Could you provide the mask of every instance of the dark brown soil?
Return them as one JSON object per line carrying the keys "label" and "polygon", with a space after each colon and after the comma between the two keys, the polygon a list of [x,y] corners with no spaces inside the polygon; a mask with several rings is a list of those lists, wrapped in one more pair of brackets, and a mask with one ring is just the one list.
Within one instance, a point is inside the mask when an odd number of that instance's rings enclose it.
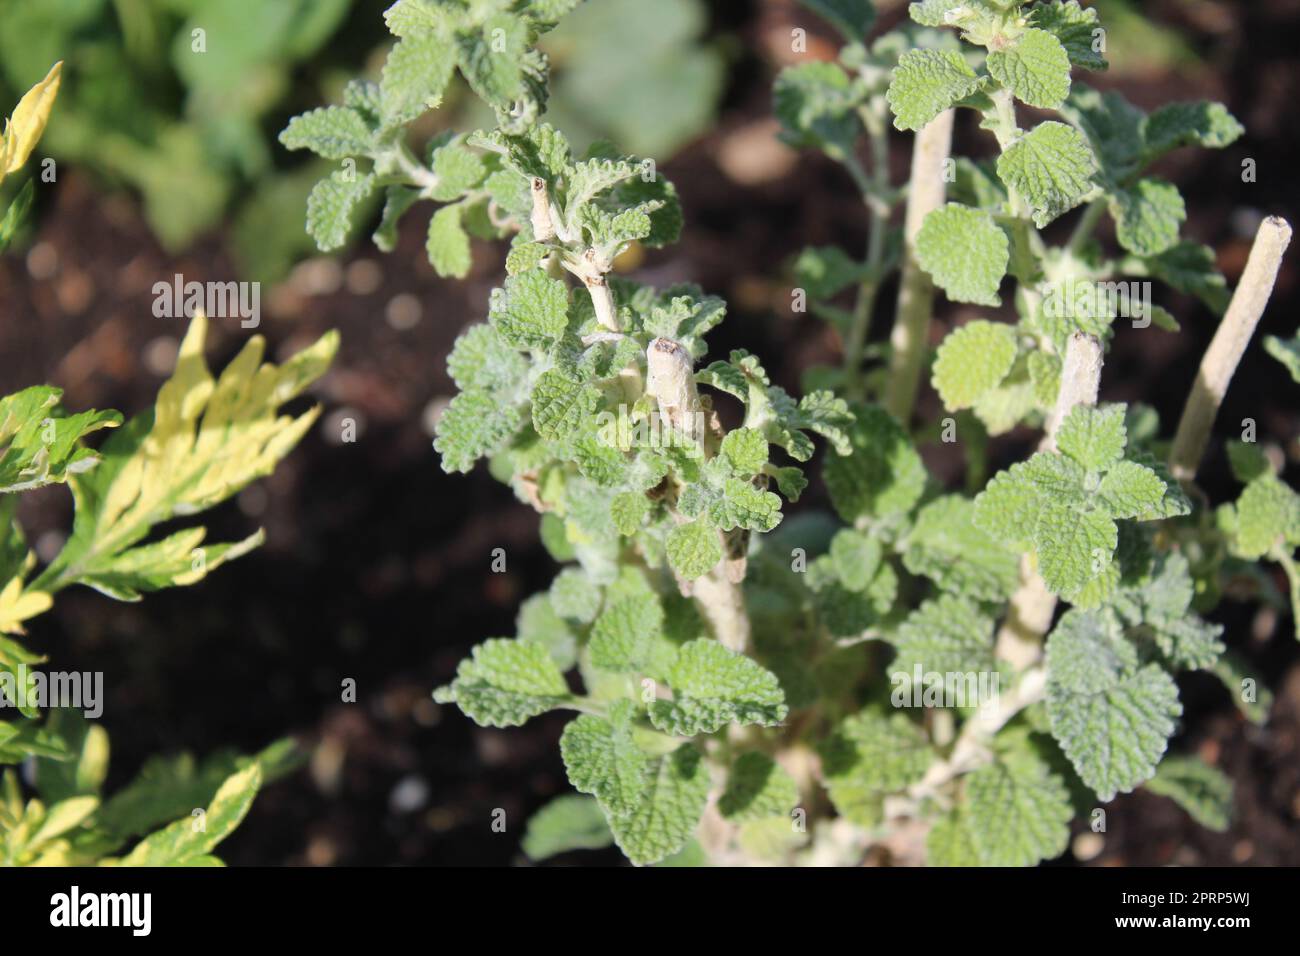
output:
{"label": "dark brown soil", "polygon": [[[68,668],[104,670],[109,696],[104,718],[115,745],[111,784],[125,782],[149,753],[234,744],[252,750],[287,732],[299,736],[314,755],[308,768],[268,789],[222,854],[233,864],[503,864],[519,860],[518,839],[529,812],[568,787],[555,744],[565,718],[541,718],[516,731],[484,730],[428,699],[474,642],[511,631],[517,602],[547,584],[555,569],[536,538],[536,516],[480,470],[467,477],[443,475],[429,443],[430,404],[452,394],[444,360],[457,333],[483,316],[503,250],[480,246],[469,282],[441,282],[423,260],[423,217],[412,214],[393,256],[360,246],[336,270],[318,261],[263,297],[264,331],[279,356],[333,327],[344,336],[339,363],[318,388],[326,416],[271,479],[211,514],[211,536],[225,540],[265,525],[267,545],[195,587],[157,594],[130,606],[78,589],[31,627],[31,643]],[[683,244],[648,259],[639,275],[651,282],[691,279],[731,299],[731,317],[711,340],[714,355],[742,345],[760,354],[778,381],[794,390],[809,363],[836,360],[838,343],[816,320],[791,315],[784,266],[802,245],[866,241],[847,178],[821,157],[776,158],[743,186],[725,172],[716,158],[767,115],[775,59],[794,7],[785,1],[717,3],[716,30],[736,34],[733,80],[718,130],[663,166],[683,195],[688,221]],[[0,260],[0,365],[6,390],[48,380],[65,388],[67,404],[137,410],[152,400],[181,321],[152,316],[150,286],[177,273],[199,281],[234,277],[218,236],[182,258],[164,256],[129,200],[102,196],[78,170],[64,170],[53,194],[42,198],[35,250]],[[1163,172],[1183,187],[1191,214],[1184,233],[1214,247],[1231,281],[1241,270],[1254,226],[1263,214],[1297,215],[1294,105],[1300,97],[1296,44],[1300,2],[1203,2],[1198,19],[1170,0],[1145,4],[1153,15],[1182,29],[1205,63],[1178,75],[1100,77],[1142,105],[1198,96],[1222,97],[1252,132],[1226,152],[1178,155]],[[1101,864],[1300,864],[1300,651],[1288,620],[1253,619],[1239,605],[1220,609],[1228,639],[1277,694],[1270,724],[1261,730],[1244,723],[1213,678],[1184,679],[1185,727],[1173,747],[1203,754],[1237,781],[1237,819],[1228,834],[1209,834],[1164,798],[1138,793],[1111,804]],[[1105,399],[1149,401],[1170,428],[1214,324],[1204,307],[1167,295],[1185,333],[1121,334],[1102,389]],[[1299,391],[1278,364],[1255,347],[1234,384],[1219,425],[1251,417],[1295,459]],[[26,499],[22,515],[31,538],[68,526],[71,504],[59,488]],[[1261,333],[1291,335],[1296,321],[1297,270],[1293,253]],[[1203,481],[1216,502],[1236,496],[1220,452],[1213,448]],[[228,360],[247,334],[229,320],[216,324],[210,354]],[[400,294],[414,295],[420,314],[415,324],[388,321],[389,303]],[[988,148],[970,124],[959,128],[958,148]],[[337,443],[344,416],[362,423],[356,443]],[[934,339],[964,317],[961,309],[944,306]],[[506,548],[508,573],[489,574],[490,551]],[[1020,453],[1026,442],[1014,436],[994,447],[1000,457]],[[340,702],[343,679],[357,680],[359,704]],[[937,474],[953,477],[956,463],[926,452]],[[907,144],[894,142],[894,175],[905,175]],[[1240,163],[1258,160],[1258,183],[1241,183]],[[584,853],[567,862],[613,862],[616,854]],[[824,494],[816,487],[799,508],[824,507]],[[493,833],[492,812],[506,810],[507,832]],[[884,308],[875,319],[878,337],[890,319]],[[921,415],[940,412],[931,395]]]}

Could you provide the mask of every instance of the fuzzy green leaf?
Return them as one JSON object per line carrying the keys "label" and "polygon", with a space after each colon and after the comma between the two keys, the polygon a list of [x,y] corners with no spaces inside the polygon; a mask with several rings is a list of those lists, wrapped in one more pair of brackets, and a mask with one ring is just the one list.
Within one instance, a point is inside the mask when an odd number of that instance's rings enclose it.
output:
{"label": "fuzzy green leaf", "polygon": [[345,245],[353,228],[353,215],[355,208],[368,197],[376,186],[374,174],[359,175],[354,171],[338,171],[317,183],[308,196],[306,228],[321,251],[332,251]]}
{"label": "fuzzy green leaf", "polygon": [[862,129],[860,121],[854,111],[856,97],[848,75],[837,63],[813,62],[785,69],[778,75],[774,88],[774,111],[782,126],[782,139],[796,148],[820,148],[838,156],[848,156]]}
{"label": "fuzzy green leaf", "polygon": [[1104,32],[1100,27],[1097,10],[1091,7],[1081,7],[1078,0],[1053,0],[1049,2],[1036,4],[1031,13],[1031,21],[1035,27],[1053,34],[1065,49],[1072,65],[1092,70],[1105,70],[1109,65],[1097,47],[1104,44]]}
{"label": "fuzzy green leaf", "polygon": [[708,769],[695,745],[687,744],[651,763],[650,781],[639,804],[625,814],[610,815],[610,826],[618,846],[634,864],[642,865],[658,862],[680,850],[694,833],[706,806],[709,788]]}
{"label": "fuzzy green leaf", "polygon": [[1141,665],[1133,646],[1122,636],[1112,617],[1104,612],[1069,611],[1054,630],[1047,643],[1048,694],[1047,706],[1052,732],[1083,781],[1105,801],[1119,792],[1128,792],[1152,776],[1182,711],[1175,682],[1156,664]]}
{"label": "fuzzy green leaf", "polygon": [[721,444],[720,453],[728,462],[735,473],[741,476],[756,476],[768,462],[769,454],[768,444],[762,433],[754,429],[742,427],[731,431],[724,438]]}
{"label": "fuzzy green leaf", "polygon": [[591,419],[600,400],[599,392],[595,387],[577,382],[558,370],[550,370],[539,377],[532,396],[532,413],[534,427],[543,438],[558,440],[570,436]]}
{"label": "fuzzy green leaf", "polygon": [[539,270],[531,270],[507,277],[504,287],[493,291],[490,303],[489,319],[503,339],[512,346],[522,349],[549,349],[563,336],[568,320],[568,297],[564,284]]}
{"label": "fuzzy green leaf", "polygon": [[889,640],[897,648],[897,654],[888,671],[895,680],[900,673],[910,680],[918,666],[923,674],[976,673],[993,671],[993,620],[985,614],[972,601],[949,595],[925,602],[908,616]]}
{"label": "fuzzy green leaf", "polygon": [[973,846],[981,864],[987,866],[1030,866],[1059,855],[1066,849],[1070,833],[1068,824],[1073,815],[1068,789],[1031,746],[1024,734],[1006,733],[998,738],[999,749],[995,761],[971,773],[966,782],[966,812]]}
{"label": "fuzzy green leaf", "polygon": [[686,580],[693,580],[707,574],[723,558],[723,550],[718,531],[705,521],[699,520],[675,527],[669,534],[666,541],[666,551],[669,562],[674,572]]}
{"label": "fuzzy green leaf", "polygon": [[609,720],[589,714],[580,715],[566,726],[560,741],[561,753],[570,782],[578,791],[594,795],[609,814],[616,815],[632,812],[641,802],[652,770],[650,758],[634,742],[632,732],[632,712],[634,708],[630,701],[620,700],[611,707]]}
{"label": "fuzzy green leaf", "polygon": [[1147,790],[1171,799],[1188,812],[1197,823],[1216,832],[1226,832],[1231,822],[1233,803],[1233,782],[1219,770],[1195,758],[1170,756],[1161,761],[1154,776],[1144,785]]}
{"label": "fuzzy green leaf", "polygon": [[923,730],[903,713],[868,708],[845,719],[820,748],[826,784],[831,800],[840,814],[862,825],[876,825],[879,821],[879,801],[883,795],[901,791],[922,779],[934,757]]}
{"label": "fuzzy green leaf", "polygon": [[1118,239],[1124,248],[1140,256],[1158,255],[1177,245],[1180,227],[1187,217],[1183,197],[1174,185],[1156,178],[1145,178],[1111,195],[1110,202],[1111,213],[1116,222]]}
{"label": "fuzzy green leaf", "polygon": [[1118,542],[1118,529],[1113,520],[1104,512],[1082,510],[1048,500],[1039,514],[1035,532],[1040,575],[1051,591],[1068,596],[1076,593],[1091,581],[1106,572],[1110,565]]}
{"label": "fuzzy green leaf", "polygon": [[996,225],[989,213],[952,203],[928,214],[916,239],[916,251],[919,263],[953,301],[996,306],[1001,302],[997,293],[1009,263],[1009,243],[1005,233]]}
{"label": "fuzzy green leaf", "polygon": [[427,110],[437,108],[440,104],[456,63],[454,47],[443,37],[433,33],[401,38],[390,52],[383,67],[380,85],[380,105],[385,127],[394,127],[410,122]]}
{"label": "fuzzy green leaf", "polygon": [[989,391],[999,385],[1012,369],[1018,352],[1015,329],[1009,325],[980,320],[967,323],[947,336],[939,348],[933,368],[932,382],[949,412],[968,408]]}
{"label": "fuzzy green leaf", "polygon": [[1063,419],[1057,432],[1057,444],[1060,451],[1090,471],[1106,471],[1122,458],[1127,442],[1125,423],[1125,406],[1111,405],[1100,407],[1077,405]]}
{"label": "fuzzy green leaf", "polygon": [[496,727],[519,726],[531,717],[563,705],[571,698],[562,674],[545,646],[535,642],[496,638],[485,641],[474,648],[471,656],[460,663],[455,681],[433,692],[438,703],[456,703],[464,713],[481,726]]}
{"label": "fuzzy green leaf", "polygon": [[950,50],[911,50],[903,54],[893,72],[886,97],[894,116],[894,126],[901,130],[920,130],[941,113],[977,90],[981,81],[959,52]]}
{"label": "fuzzy green leaf", "polygon": [[463,278],[468,275],[472,260],[471,255],[470,239],[462,224],[462,208],[457,205],[441,207],[430,220],[426,243],[426,252],[430,262],[441,277]]}
{"label": "fuzzy green leaf", "polygon": [[1268,474],[1254,480],[1247,485],[1236,505],[1236,525],[1234,539],[1234,551],[1244,558],[1257,559],[1266,555],[1275,547],[1284,543],[1293,548],[1300,542],[1300,496],[1275,476]]}
{"label": "fuzzy green leaf", "polygon": [[788,711],[780,685],[775,676],[750,658],[731,651],[715,640],[699,639],[687,643],[680,648],[668,674],[668,682],[673,691],[673,701],[657,700],[649,705],[649,715],[654,726],[667,733],[684,736],[713,733],[730,724],[775,726],[785,719]]}
{"label": "fuzzy green leaf", "polygon": [[1039,125],[1008,147],[997,160],[998,177],[1010,188],[1017,190],[1030,204],[1036,225],[1041,229],[1080,203],[1094,188],[1093,177],[1097,170],[1095,158],[1087,141],[1079,132],[1059,122],[1047,121]]}
{"label": "fuzzy green leaf", "polygon": [[480,458],[496,453],[507,440],[517,433],[524,419],[524,413],[518,406],[502,402],[497,396],[483,389],[469,389],[454,397],[437,421],[434,448],[441,457],[441,466],[446,473],[469,472]]}
{"label": "fuzzy green leaf", "polygon": [[1159,108],[1147,118],[1143,128],[1146,160],[1150,162],[1167,152],[1183,146],[1196,145],[1206,148],[1223,148],[1233,143],[1245,132],[1244,128],[1222,104],[1199,101],[1168,104]]}
{"label": "fuzzy green leaf", "polygon": [[1002,601],[1014,591],[1018,583],[1018,555],[976,525],[974,502],[956,495],[936,499],[922,508],[908,538],[903,560],[908,570],[914,574],[930,578],[943,590],[960,596],[982,601]]}
{"label": "fuzzy green leaf", "polygon": [[1163,501],[1167,485],[1155,471],[1133,461],[1120,461],[1111,468],[1102,479],[1097,491],[1098,497],[1113,518],[1140,518],[1155,511]]}
{"label": "fuzzy green leaf", "polygon": [[289,149],[308,149],[324,158],[337,160],[350,157],[367,155],[373,147],[374,134],[359,111],[345,107],[331,106],[310,111],[293,118],[279,136],[280,143]]}
{"label": "fuzzy green leaf", "polygon": [[901,515],[913,507],[924,490],[925,476],[924,466],[908,435],[888,413],[876,406],[857,405],[853,409],[853,423],[849,431],[852,453],[846,456],[831,456],[826,459],[824,476],[833,505],[844,520],[851,522],[860,517],[883,517]]}
{"label": "fuzzy green leaf", "polygon": [[647,669],[664,626],[664,614],[658,599],[653,595],[638,595],[613,602],[600,615],[593,626],[588,647],[591,663],[601,669],[620,672],[640,672]]}
{"label": "fuzzy green leaf", "polygon": [[1024,103],[1044,109],[1055,109],[1064,101],[1070,90],[1070,59],[1065,48],[1056,36],[1042,29],[1029,29],[1006,49],[994,49],[988,56],[987,63],[990,74]]}

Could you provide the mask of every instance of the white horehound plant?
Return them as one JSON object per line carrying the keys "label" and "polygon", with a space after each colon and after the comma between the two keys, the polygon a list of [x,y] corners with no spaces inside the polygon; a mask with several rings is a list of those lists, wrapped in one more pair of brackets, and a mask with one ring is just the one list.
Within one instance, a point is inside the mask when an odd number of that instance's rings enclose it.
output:
{"label": "white horehound plant", "polygon": [[[352,82],[341,104],[293,119],[281,139],[343,162],[312,199],[307,224],[324,249],[343,244],[357,196],[387,191],[377,244],[391,249],[396,217],[423,198],[441,204],[429,225],[428,258],[444,276],[468,272],[471,236],[510,238],[504,285],[491,294],[487,319],[461,334],[447,364],[460,390],[439,421],[435,445],[447,472],[466,472],[480,459],[539,515],[542,541],[564,569],[520,609],[517,635],[483,641],[436,696],[486,727],[510,727],[550,710],[576,711],[559,744],[576,795],[557,798],[530,822],[523,846],[532,858],[615,842],[632,862],[857,864],[878,851],[897,863],[1028,865],[1064,852],[1072,819],[1141,784],[1177,799],[1207,826],[1225,826],[1230,787],[1213,767],[1164,754],[1181,712],[1173,672],[1210,668],[1236,686],[1217,626],[1202,619],[1246,560],[1265,555],[1287,563],[1300,535],[1296,498],[1249,449],[1233,453],[1251,482],[1236,509],[1215,520],[1188,490],[1223,392],[1268,297],[1290,230],[1269,219],[1169,453],[1150,410],[1096,404],[1103,362],[1123,305],[1088,294],[1120,277],[1157,277],[1222,311],[1229,297],[1210,250],[1178,238],[1185,211],[1176,189],[1145,169],[1180,145],[1228,146],[1242,129],[1220,105],[1174,104],[1151,114],[1072,82],[1072,68],[1106,68],[1096,13],[1075,3],[928,2],[911,5],[912,25],[868,42],[874,15],[868,0],[807,0],[846,36],[840,62],[793,67],[778,78],[775,101],[787,142],[821,149],[848,167],[871,222],[865,260],[832,248],[806,251],[797,270],[814,307],[844,333],[845,364],[810,375],[818,387],[799,400],[774,384],[752,353],[701,362],[726,306],[692,285],[659,290],[612,274],[625,248],[672,243],[683,224],[675,193],[648,162],[599,143],[581,157],[542,119],[547,63],[531,44],[578,0],[399,0],[385,15],[398,40],[377,83]],[[974,320],[949,335],[933,361],[932,380],[971,454],[970,496],[947,492],[926,472],[911,427],[937,284],[951,300],[993,306],[1009,278],[1019,321]],[[437,105],[456,68],[499,115],[495,130],[441,134],[415,158],[403,131],[415,114]],[[1043,428],[1040,450],[986,482],[980,470],[986,439],[1020,424]],[[828,442],[823,476],[838,517],[781,514],[805,487],[814,434]],[[953,113],[972,109],[1000,151],[992,164],[949,158]],[[890,269],[901,268],[902,288],[887,352],[866,345],[878,293]],[[911,182],[903,189],[887,180],[889,122],[917,133]],[[1066,246],[1050,247],[1039,231],[1080,205],[1085,208]],[[1109,212],[1122,252],[1108,254],[1094,231]],[[1017,101],[1061,115],[1022,129]],[[1167,311],[1152,309],[1127,318],[1176,330]],[[740,425],[726,430],[715,408],[738,408]],[[847,310],[830,301],[852,286],[858,300]],[[902,235],[889,223],[905,198]]]}
{"label": "white horehound plant", "polygon": [[[125,422],[117,411],[67,412],[59,388],[38,384],[0,398],[0,696],[8,713],[0,723],[0,866],[49,865],[220,865],[212,851],[242,822],[262,784],[292,769],[298,759],[291,741],[277,742],[251,758],[224,751],[197,763],[190,755],[151,758],[134,781],[109,796],[103,793],[111,748],[105,728],[64,706],[42,715],[45,657],[29,645],[27,623],[52,607],[54,596],[66,587],[83,584],[119,601],[139,601],[143,593],[195,583],[222,564],[260,545],[261,530],[237,543],[205,543],[206,529],[190,520],[271,471],[317,419],[319,407],[289,416],[279,411],[325,372],[338,347],[333,332],[279,366],[263,362],[264,340],[255,335],[217,378],[212,375],[202,355],[208,322],[198,314],[181,343],[175,372],[162,387],[154,407]],[[76,504],[72,530],[53,560],[41,570],[16,517],[18,493],[55,484],[67,485]],[[62,64],[58,64],[17,104],[0,137],[0,179],[22,169],[46,127],[58,93]],[[0,221],[0,251],[10,241],[30,206],[33,189],[29,179]],[[108,428],[113,433],[95,449],[85,444],[86,437]],[[180,520],[188,525],[159,536],[155,527]]]}

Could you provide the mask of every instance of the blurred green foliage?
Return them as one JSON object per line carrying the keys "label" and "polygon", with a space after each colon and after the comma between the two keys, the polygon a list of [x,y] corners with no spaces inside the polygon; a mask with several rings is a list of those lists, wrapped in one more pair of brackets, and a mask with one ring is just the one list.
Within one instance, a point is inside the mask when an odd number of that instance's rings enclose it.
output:
{"label": "blurred green foliage", "polygon": [[548,120],[581,149],[596,139],[608,138],[626,151],[663,161],[711,125],[723,91],[726,65],[720,51],[700,39],[708,24],[707,6],[699,0],[603,0],[576,8],[542,44],[552,59],[555,74]]}
{"label": "blurred green foliage", "polygon": [[337,30],[349,8],[347,0],[0,0],[0,78],[10,92],[26,88],[60,58],[68,63],[58,122],[48,132],[43,148],[57,160],[86,165],[141,194],[149,224],[169,251],[181,248],[216,224],[242,189],[273,172],[273,146],[262,121],[288,94],[293,68],[317,52]]}
{"label": "blurred green foliage", "polygon": [[[0,0],[0,98],[13,100],[62,58],[68,70],[57,119],[48,130],[41,149],[59,162],[92,168],[109,184],[139,193],[149,225],[168,252],[179,251],[229,218],[231,252],[243,277],[273,282],[315,247],[296,221],[312,185],[329,166],[321,161],[277,170],[286,159],[272,138],[280,117],[290,111],[295,69],[357,59],[356,40],[341,29],[352,7],[388,5],[360,0]],[[558,74],[550,118],[581,145],[603,137],[661,161],[710,126],[723,90],[725,63],[717,48],[700,40],[709,22],[704,0],[604,0],[579,9],[547,45]],[[297,91],[311,101],[321,98],[321,90]],[[467,104],[471,98],[454,89],[448,96]],[[330,83],[328,71],[316,81]]]}

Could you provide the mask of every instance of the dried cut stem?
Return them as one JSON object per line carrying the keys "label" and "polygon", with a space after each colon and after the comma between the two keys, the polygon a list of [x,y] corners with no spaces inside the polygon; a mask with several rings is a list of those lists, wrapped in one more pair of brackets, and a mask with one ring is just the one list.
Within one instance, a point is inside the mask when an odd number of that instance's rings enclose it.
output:
{"label": "dried cut stem", "polygon": [[546,242],[555,237],[556,231],[551,214],[548,185],[542,177],[534,177],[531,182],[532,209],[531,216],[531,224],[535,240],[541,242]]}
{"label": "dried cut stem", "polygon": [[1291,240],[1292,229],[1286,221],[1278,217],[1269,217],[1261,223],[1248,261],[1233,298],[1204,357],[1184,408],[1170,454],[1171,469],[1178,480],[1189,481],[1194,478],[1205,449],[1211,429],[1231,380],[1272,294],[1283,256]]}
{"label": "dried cut stem", "polygon": [[934,294],[933,280],[920,266],[915,256],[915,240],[928,214],[943,205],[946,197],[945,167],[950,155],[954,113],[951,109],[942,113],[916,134],[913,151],[909,190],[904,227],[904,243],[901,282],[891,340],[891,356],[885,398],[886,408],[905,425],[910,420],[916,399],[927,347]]}
{"label": "dried cut stem", "polygon": [[[655,338],[647,348],[647,369],[646,392],[655,398],[662,413],[671,425],[702,444],[705,437],[704,417],[694,377],[693,360],[683,345],[669,339]],[[724,560],[708,574],[690,583],[689,591],[699,603],[720,642],[731,650],[743,653],[749,649],[751,629],[745,606],[742,585],[728,574],[728,561]]]}

